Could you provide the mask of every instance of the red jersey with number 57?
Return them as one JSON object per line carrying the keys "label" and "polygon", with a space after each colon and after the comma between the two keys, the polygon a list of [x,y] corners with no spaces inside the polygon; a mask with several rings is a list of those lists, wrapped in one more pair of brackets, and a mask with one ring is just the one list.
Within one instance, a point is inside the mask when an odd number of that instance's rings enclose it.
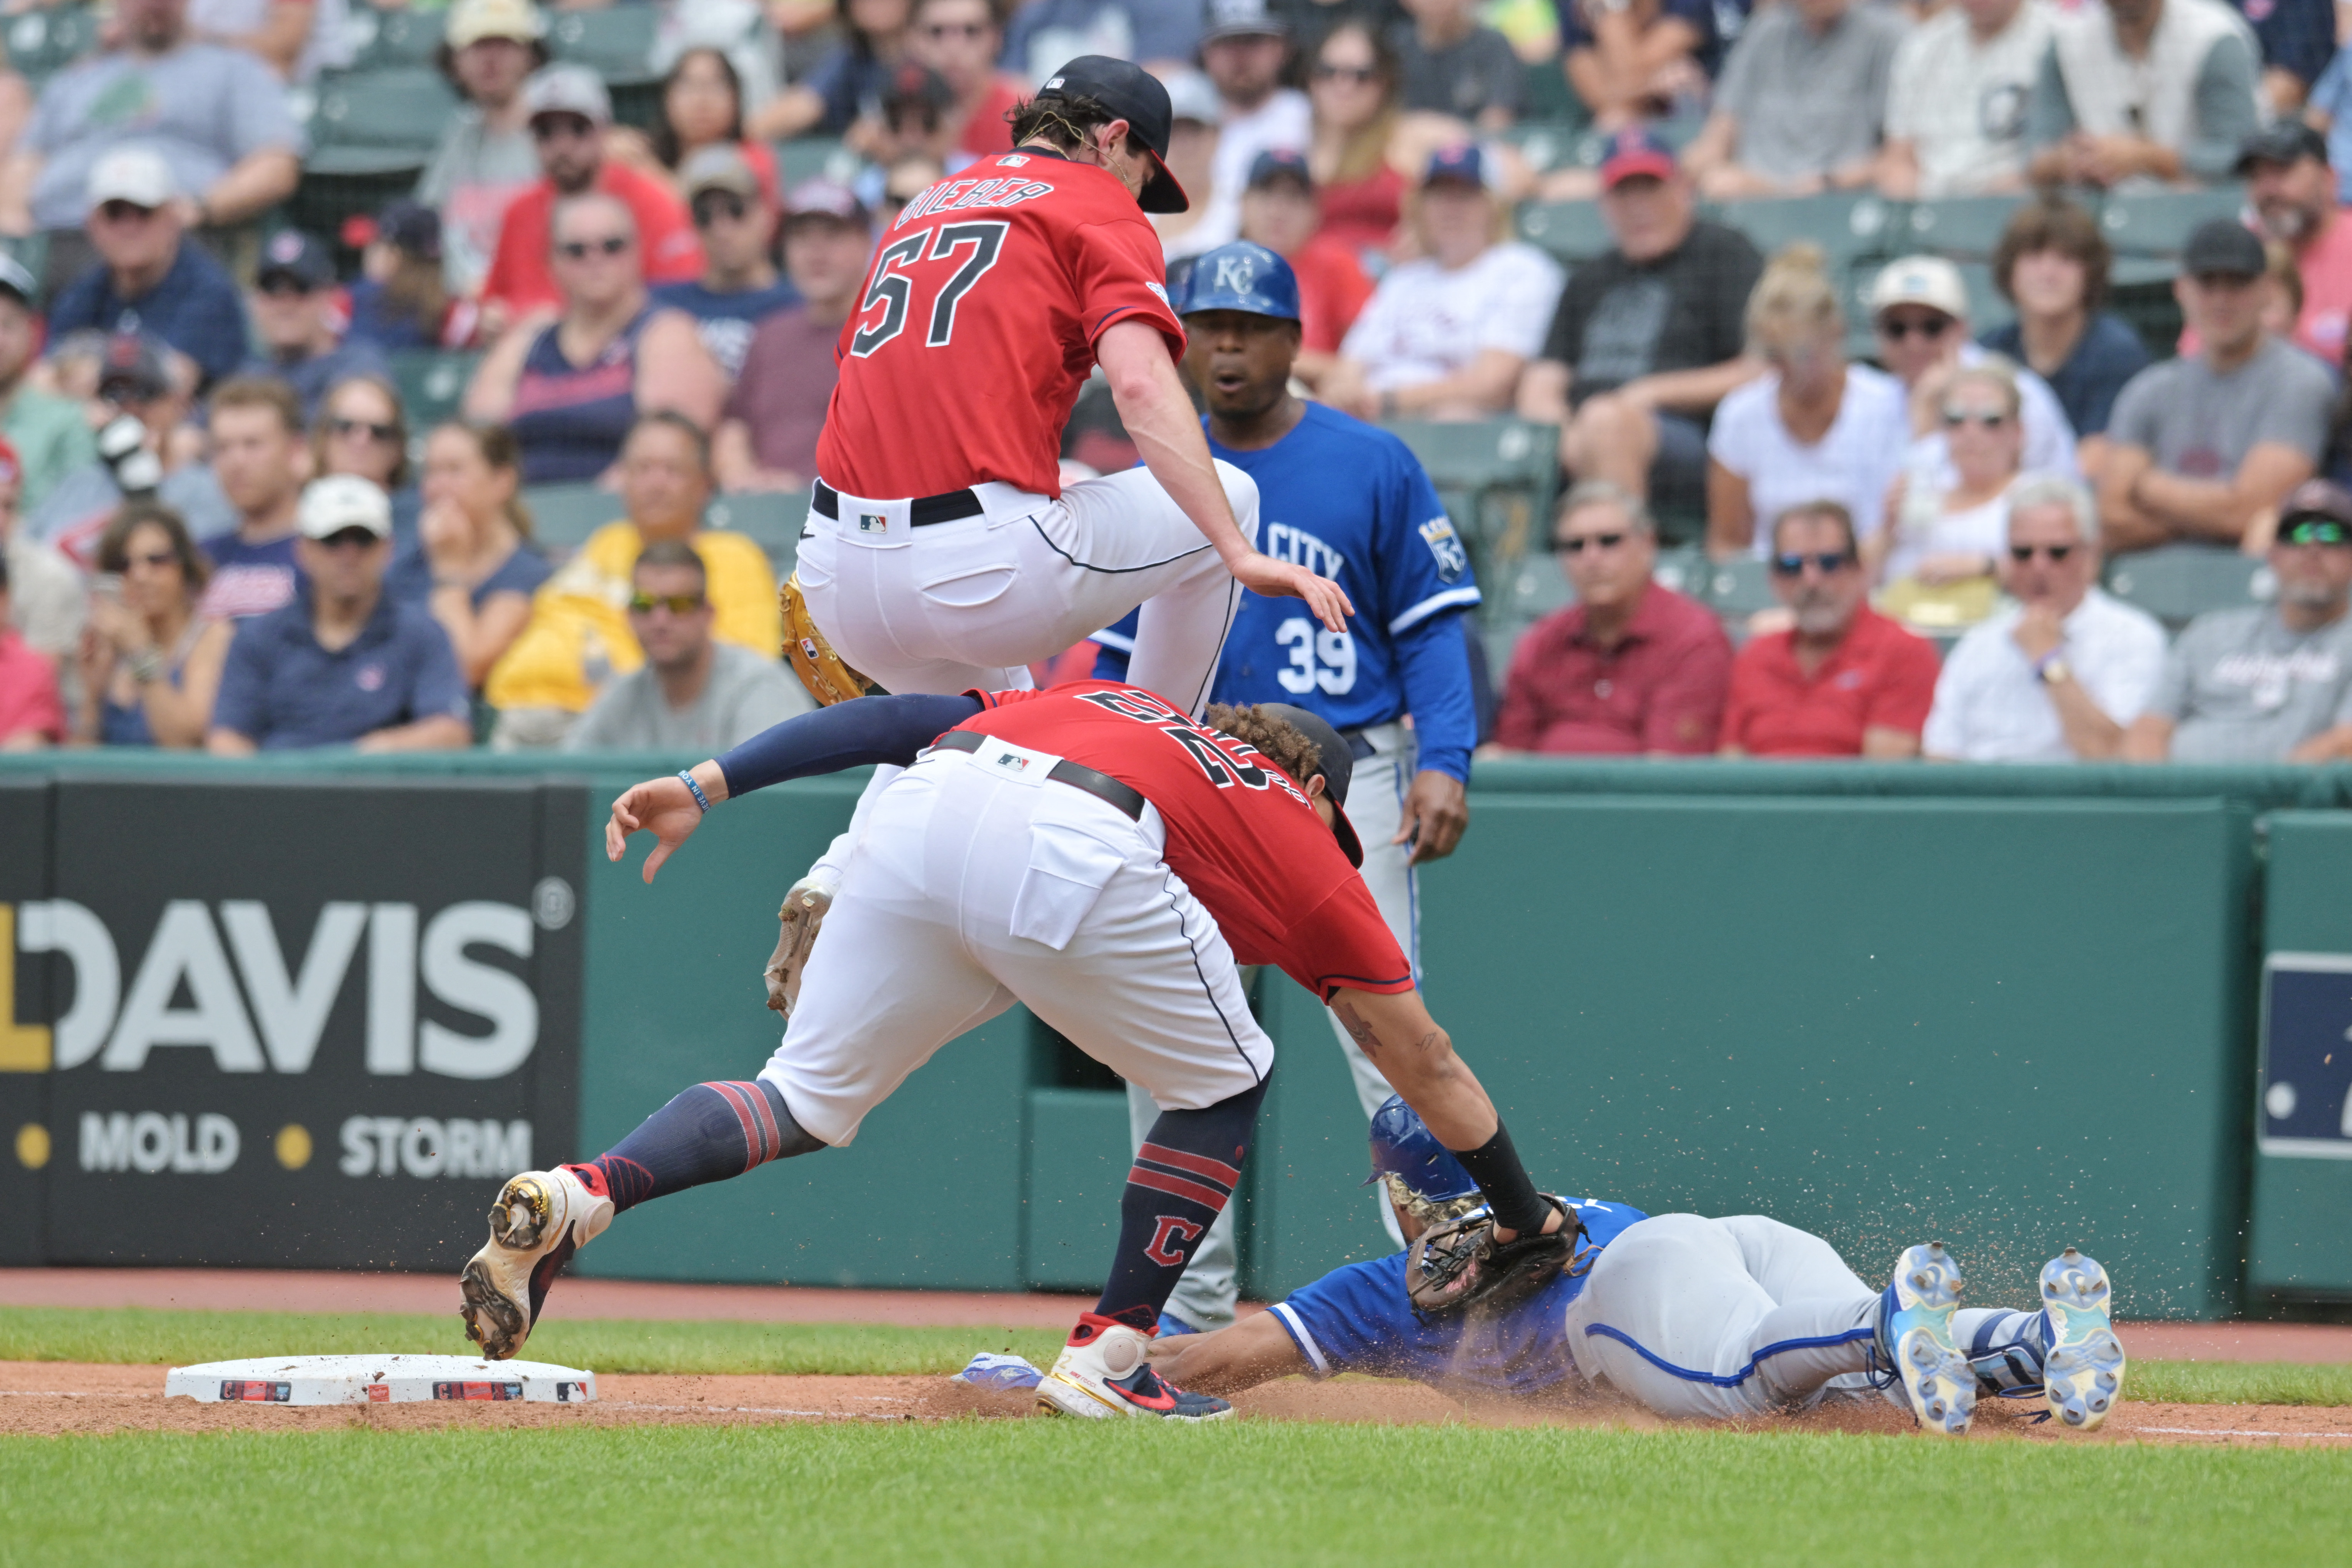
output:
{"label": "red jersey with number 57", "polygon": [[1376,993],[1400,993],[1414,987],[1410,964],[1364,883],[1303,793],[1271,762],[1244,742],[1200,724],[1151,691],[1112,682],[1085,680],[1042,690],[971,692],[987,706],[958,727],[1080,763],[1132,786],[1156,807],[1165,827],[1163,858],[1215,921],[1239,964],[1274,963],[1324,1001],[1341,987]]}
{"label": "red jersey with number 57", "polygon": [[817,447],[818,476],[840,493],[886,500],[937,494],[999,480],[1032,493],[1058,497],[1060,438],[1105,329],[1131,316],[1150,320],[1181,354],[1184,332],[1167,299],[1160,241],[1133,196],[1111,173],[1032,149],[979,161],[918,196],[883,237],[837,351],[841,368]]}

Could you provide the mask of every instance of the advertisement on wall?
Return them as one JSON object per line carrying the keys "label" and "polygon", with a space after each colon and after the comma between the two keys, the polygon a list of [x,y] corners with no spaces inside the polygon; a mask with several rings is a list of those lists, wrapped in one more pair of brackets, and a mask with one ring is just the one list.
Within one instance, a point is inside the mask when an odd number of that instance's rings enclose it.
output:
{"label": "advertisement on wall", "polygon": [[[453,1269],[481,1242],[483,1215],[507,1174],[570,1156],[577,1106],[584,803],[578,788],[438,780],[413,784],[320,781],[228,785],[62,781],[46,792],[46,834],[0,828],[0,922],[10,998],[0,1043],[0,1121],[12,1141],[0,1203],[25,1196],[33,1213],[0,1221],[0,1260],[79,1263]],[[24,849],[46,850],[44,886],[25,875]]]}

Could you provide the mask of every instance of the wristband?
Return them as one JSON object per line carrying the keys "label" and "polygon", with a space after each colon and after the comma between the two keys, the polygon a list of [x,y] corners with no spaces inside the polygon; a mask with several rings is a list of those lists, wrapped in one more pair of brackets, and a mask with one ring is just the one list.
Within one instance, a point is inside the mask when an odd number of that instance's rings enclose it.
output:
{"label": "wristband", "polygon": [[707,814],[712,805],[702,788],[696,781],[688,771],[680,771],[677,775],[687,786],[701,811]]}

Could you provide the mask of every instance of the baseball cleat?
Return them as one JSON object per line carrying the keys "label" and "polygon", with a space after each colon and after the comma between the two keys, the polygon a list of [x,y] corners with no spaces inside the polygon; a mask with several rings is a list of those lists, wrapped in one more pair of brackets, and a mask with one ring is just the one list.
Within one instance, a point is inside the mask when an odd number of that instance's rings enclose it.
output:
{"label": "baseball cleat", "polygon": [[1977,1397],[1976,1373],[1952,1338],[1951,1321],[1964,1287],[1958,1265],[1939,1241],[1906,1248],[1880,1301],[1876,1346],[1881,1360],[1897,1381],[1922,1429],[1942,1436],[1963,1436],[1969,1427]]}
{"label": "baseball cleat", "polygon": [[764,971],[769,1007],[789,1018],[801,988],[803,974],[824,921],[838,890],[838,882],[811,874],[795,882],[788,890],[779,912],[781,928],[778,944]]}
{"label": "baseball cleat", "polygon": [[1125,1324],[1090,1312],[1084,1314],[1056,1362],[1037,1387],[1039,1411],[1086,1418],[1148,1417],[1192,1422],[1231,1417],[1234,1407],[1225,1400],[1180,1390],[1160,1378],[1147,1363],[1149,1336]]}
{"label": "baseball cleat", "polygon": [[2071,1246],[2043,1268],[2040,1280],[2044,1325],[2043,1391],[2052,1415],[2072,1429],[2089,1432],[2101,1425],[2119,1400],[2127,1361],[2110,1321],[2112,1285],[2103,1267]]}
{"label": "baseball cleat", "polygon": [[524,1173],[508,1180],[490,1212],[491,1240],[467,1264],[460,1278],[467,1332],[490,1360],[505,1360],[516,1355],[534,1325],[554,1278],[578,1249],[609,1226],[614,1212],[611,1198],[593,1193],[570,1169]]}

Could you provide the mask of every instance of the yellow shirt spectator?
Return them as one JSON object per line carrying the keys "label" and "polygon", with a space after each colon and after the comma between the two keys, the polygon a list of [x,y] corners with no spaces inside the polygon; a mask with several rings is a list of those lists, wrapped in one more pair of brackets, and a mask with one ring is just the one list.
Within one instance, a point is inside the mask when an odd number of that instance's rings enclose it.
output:
{"label": "yellow shirt spectator", "polygon": [[[600,528],[567,563],[538,589],[526,629],[494,668],[485,687],[485,699],[493,708],[541,707],[583,713],[609,679],[638,669],[644,656],[627,623],[625,608],[632,592],[632,568],[645,543],[637,525],[623,520]],[[776,582],[762,549],[740,534],[700,529],[687,538],[705,563],[717,640],[735,643],[772,658],[779,657],[781,624]]]}

